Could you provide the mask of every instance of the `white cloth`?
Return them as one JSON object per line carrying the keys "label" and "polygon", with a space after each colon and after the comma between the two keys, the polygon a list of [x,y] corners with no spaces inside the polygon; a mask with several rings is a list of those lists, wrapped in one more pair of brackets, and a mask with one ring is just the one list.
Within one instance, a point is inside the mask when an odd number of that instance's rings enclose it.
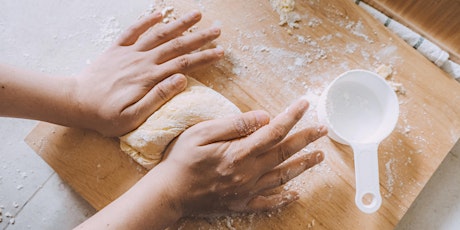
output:
{"label": "white cloth", "polygon": [[444,63],[444,64],[441,68],[452,76],[459,81],[460,81],[460,65],[450,60]]}
{"label": "white cloth", "polygon": [[435,64],[455,78],[460,80],[460,65],[450,60],[449,59],[449,54],[430,41],[424,38],[410,29],[396,21],[390,18],[374,8],[363,2],[358,0],[354,2],[365,10],[389,29],[417,50],[428,59]]}

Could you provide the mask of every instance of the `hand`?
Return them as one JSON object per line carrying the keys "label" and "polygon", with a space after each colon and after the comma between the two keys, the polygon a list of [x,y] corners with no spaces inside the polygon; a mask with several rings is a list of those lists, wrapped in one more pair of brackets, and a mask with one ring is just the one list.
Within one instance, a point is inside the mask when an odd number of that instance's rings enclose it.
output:
{"label": "hand", "polygon": [[129,28],[107,51],[76,78],[76,89],[73,96],[77,102],[76,106],[79,120],[77,126],[93,129],[107,136],[120,136],[136,128],[164,103],[184,89],[187,83],[185,76],[175,73],[185,73],[195,68],[210,64],[223,56],[223,50],[219,48],[207,49],[191,53],[217,38],[220,34],[220,29],[213,28],[185,35],[181,35],[201,19],[201,14],[197,12],[192,12],[177,20],[166,25],[157,25],[162,19],[161,13],[157,12],[144,18]]}
{"label": "hand", "polygon": [[304,129],[286,138],[287,134],[303,115],[309,104],[302,98],[270,122],[267,113],[260,111],[249,112],[235,118],[226,119],[203,122],[191,127],[182,134],[170,145],[162,162],[148,174],[154,174],[157,178],[161,177],[170,190],[169,194],[172,199],[177,201],[173,207],[177,207],[183,215],[222,214],[233,212],[249,212],[271,210],[287,205],[298,198],[298,194],[294,191],[274,190],[306,170],[322,161],[324,157],[322,152],[318,151],[308,154],[303,153],[295,156],[291,156],[328,132],[324,126]]}
{"label": "hand", "polygon": [[177,221],[182,217],[193,215],[222,214],[233,212],[251,212],[275,209],[289,204],[298,198],[297,192],[275,189],[323,160],[324,156],[320,150],[309,154],[292,155],[328,132],[323,126],[304,129],[287,137],[286,136],[308,107],[308,102],[301,99],[271,121],[266,113],[262,111],[249,112],[233,118],[207,121],[193,126],[180,135],[169,147],[163,160],[129,190],[116,200],[78,227],[80,229],[123,228],[140,229],[164,229]]}

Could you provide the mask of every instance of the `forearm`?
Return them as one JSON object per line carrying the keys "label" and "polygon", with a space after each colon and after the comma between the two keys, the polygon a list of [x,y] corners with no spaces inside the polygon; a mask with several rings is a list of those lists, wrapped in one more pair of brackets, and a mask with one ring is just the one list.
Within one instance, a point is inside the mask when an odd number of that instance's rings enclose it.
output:
{"label": "forearm", "polygon": [[73,78],[69,77],[59,77],[41,73],[30,72],[6,66],[0,65],[0,116],[4,116],[40,120],[69,126],[73,126],[73,117],[78,116],[77,106],[72,99],[73,88],[75,83]]}
{"label": "forearm", "polygon": [[75,229],[164,229],[178,221],[182,216],[182,212],[180,208],[177,204],[177,199],[173,197],[168,185],[171,177],[167,168],[160,164],[153,169],[129,190],[121,196]]}

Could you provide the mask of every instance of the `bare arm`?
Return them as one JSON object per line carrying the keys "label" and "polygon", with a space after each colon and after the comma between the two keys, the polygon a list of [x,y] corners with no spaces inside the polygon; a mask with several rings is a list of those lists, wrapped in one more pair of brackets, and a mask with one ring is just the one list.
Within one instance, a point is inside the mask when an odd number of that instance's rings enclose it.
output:
{"label": "bare arm", "polygon": [[72,100],[73,98],[72,93],[76,83],[74,78],[67,77],[55,77],[45,74],[31,72],[0,65],[0,116],[6,116],[32,119],[53,121],[60,124],[71,124],[72,117],[77,112],[75,104]]}
{"label": "bare arm", "polygon": [[186,35],[181,35],[201,19],[201,14],[193,11],[176,21],[166,25],[158,25],[162,18],[161,13],[155,13],[141,20],[132,26],[103,54],[91,65],[80,74],[74,77],[51,76],[47,74],[33,73],[4,66],[0,66],[0,116],[20,117],[45,121],[68,126],[93,129],[107,136],[118,136],[126,133],[137,127],[150,115],[164,103],[186,87],[186,78],[180,74],[211,63],[223,56],[223,50],[219,48],[207,49],[197,52],[193,52],[220,36],[220,29],[213,28]]}

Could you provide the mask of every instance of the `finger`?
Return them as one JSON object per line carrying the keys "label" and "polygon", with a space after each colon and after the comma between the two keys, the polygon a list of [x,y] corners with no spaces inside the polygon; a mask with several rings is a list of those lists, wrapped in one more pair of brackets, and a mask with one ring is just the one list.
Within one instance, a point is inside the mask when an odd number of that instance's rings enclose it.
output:
{"label": "finger", "polygon": [[247,211],[266,211],[273,210],[286,206],[294,201],[299,199],[299,196],[297,192],[293,191],[284,191],[282,192],[274,195],[266,196],[258,196],[254,198],[250,201],[248,202],[247,206],[249,210]]}
{"label": "finger", "polygon": [[268,171],[287,160],[289,158],[307,145],[313,142],[323,136],[327,134],[327,128],[323,126],[313,127],[305,129],[301,131],[290,136],[274,147],[262,155],[258,156],[258,161],[262,166],[264,170]]}
{"label": "finger", "polygon": [[320,151],[316,151],[309,154],[303,154],[294,158],[294,159],[287,161],[283,164],[275,168],[271,171],[265,174],[257,181],[256,185],[257,191],[263,191],[269,189],[275,188],[286,183],[292,179],[296,177],[306,170],[316,165],[324,160],[324,154]]}
{"label": "finger", "polygon": [[151,51],[154,60],[156,60],[156,64],[160,64],[177,57],[191,52],[200,48],[216,38],[220,35],[220,28],[213,28],[207,30],[179,37],[165,43],[155,49]]}
{"label": "finger", "polygon": [[179,36],[195,24],[201,20],[201,13],[198,11],[194,11],[177,20],[170,23],[166,25],[161,28],[154,30],[150,33],[142,37],[136,45],[140,51],[145,51],[150,50],[158,46]]}
{"label": "finger", "polygon": [[117,40],[116,44],[120,45],[121,46],[127,46],[132,45],[138,40],[140,36],[148,30],[148,29],[156,24],[161,21],[162,17],[162,16],[161,12],[156,12],[143,18],[136,23],[131,26],[124,32],[121,35]]}
{"label": "finger", "polygon": [[158,73],[161,76],[167,76],[171,75],[175,73],[185,73],[193,70],[199,67],[204,67],[202,66],[208,65],[220,59],[224,54],[224,50],[220,47],[216,47],[218,48],[209,49],[190,54],[184,55],[168,61],[168,62],[161,64]]}
{"label": "finger", "polygon": [[231,140],[249,135],[261,127],[269,123],[270,118],[268,114],[264,111],[251,111],[234,117],[212,120],[200,123],[197,126],[197,131],[192,135],[200,137],[201,145],[223,141]]}
{"label": "finger", "polygon": [[[297,122],[302,117],[309,105],[309,104],[306,100],[302,98],[297,101],[292,105],[284,112],[279,115],[267,125],[261,128],[246,138],[240,140],[241,142],[241,146],[249,146],[247,151],[242,152],[241,154],[260,154],[271,148],[283,140],[288,133]],[[246,156],[240,156],[240,158],[244,158]]]}
{"label": "finger", "polygon": [[146,119],[136,121],[137,124],[133,127],[137,127],[148,118],[155,111],[177,94],[181,92],[185,89],[187,84],[187,80],[185,76],[181,74],[176,74],[172,76],[165,79],[157,84],[143,97],[136,103],[131,106],[122,113],[126,116],[133,118],[132,120],[136,120],[135,117],[141,117]]}

